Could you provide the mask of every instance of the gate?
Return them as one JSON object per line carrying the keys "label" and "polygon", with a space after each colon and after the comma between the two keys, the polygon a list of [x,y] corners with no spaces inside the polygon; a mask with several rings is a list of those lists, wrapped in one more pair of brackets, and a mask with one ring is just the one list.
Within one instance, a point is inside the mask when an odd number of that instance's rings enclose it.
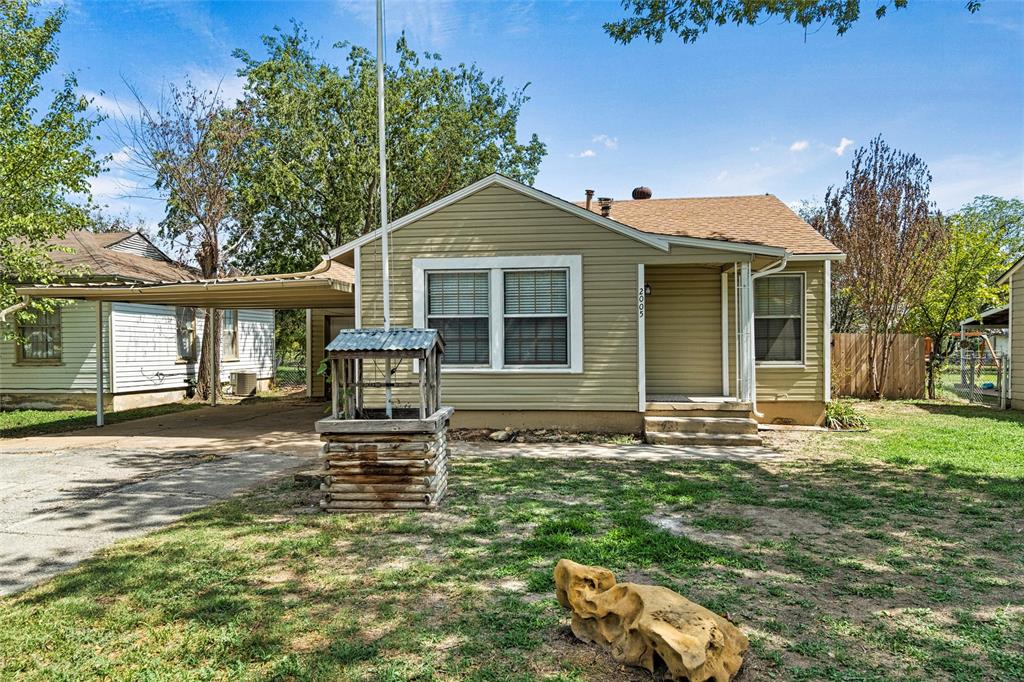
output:
{"label": "gate", "polygon": [[986,350],[962,349],[959,358],[954,357],[942,368],[940,390],[947,396],[974,404],[985,405],[1005,409],[1008,401],[1008,377],[1009,363],[1007,354],[994,354]]}

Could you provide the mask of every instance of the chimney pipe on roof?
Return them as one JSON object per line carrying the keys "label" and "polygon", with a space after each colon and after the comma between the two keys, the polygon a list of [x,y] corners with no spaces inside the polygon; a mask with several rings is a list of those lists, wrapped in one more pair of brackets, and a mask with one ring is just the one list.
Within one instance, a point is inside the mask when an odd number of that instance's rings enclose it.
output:
{"label": "chimney pipe on roof", "polygon": [[609,197],[598,197],[598,203],[600,207],[601,215],[604,217],[609,217],[612,207],[613,199]]}
{"label": "chimney pipe on roof", "polygon": [[586,189],[585,192],[586,200],[586,204],[585,206],[588,211],[591,210],[592,201],[595,191],[592,189]]}
{"label": "chimney pipe on roof", "polygon": [[652,198],[652,190],[648,187],[644,186],[640,186],[632,189],[632,198],[635,200],[644,200]]}

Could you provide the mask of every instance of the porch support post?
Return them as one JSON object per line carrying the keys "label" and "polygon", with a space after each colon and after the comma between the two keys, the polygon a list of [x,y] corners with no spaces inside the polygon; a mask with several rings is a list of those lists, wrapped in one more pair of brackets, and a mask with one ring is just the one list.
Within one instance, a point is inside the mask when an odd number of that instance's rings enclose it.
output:
{"label": "porch support post", "polygon": [[105,422],[104,407],[104,361],[103,322],[103,302],[98,299],[96,307],[96,359],[95,363],[96,373],[96,378],[95,382],[96,390],[96,427],[103,427]]}
{"label": "porch support post", "polygon": [[823,371],[823,392],[824,402],[831,401],[831,373],[832,368],[831,349],[832,334],[831,313],[831,284],[832,280],[831,261],[827,259],[824,263],[824,310],[823,333],[823,360],[824,364]]}
{"label": "porch support post", "polygon": [[753,327],[754,310],[753,301],[753,283],[751,275],[751,265],[748,261],[740,264],[737,296],[740,309],[739,314],[739,333],[737,350],[739,358],[740,384],[740,400],[750,403],[754,402],[754,395],[756,388],[754,384],[754,350]]}
{"label": "porch support post", "polygon": [[645,322],[646,304],[645,281],[645,267],[642,263],[637,265],[637,281],[636,285],[637,297],[637,334],[638,380],[638,411],[642,413],[646,411],[646,393]]}
{"label": "porch support post", "polygon": [[729,297],[728,290],[729,273],[726,269],[721,274],[721,335],[722,375],[722,385],[723,397],[727,397],[730,395],[729,368],[729,312],[728,301]]}

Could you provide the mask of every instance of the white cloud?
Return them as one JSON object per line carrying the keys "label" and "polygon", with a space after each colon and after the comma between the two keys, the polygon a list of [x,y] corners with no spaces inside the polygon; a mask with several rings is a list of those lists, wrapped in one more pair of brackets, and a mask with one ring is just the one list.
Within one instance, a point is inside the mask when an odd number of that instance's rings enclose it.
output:
{"label": "white cloud", "polygon": [[806,150],[809,146],[809,140],[799,140],[794,142],[790,145],[789,150],[795,152],[800,152]]}
{"label": "white cloud", "polygon": [[570,154],[571,157],[576,158],[592,158],[597,156],[596,152],[591,149],[587,149],[577,154]]}
{"label": "white cloud", "polygon": [[716,176],[716,180],[717,182],[721,182],[723,181],[727,178],[729,174],[727,170],[723,170]]}
{"label": "white cloud", "polygon": [[222,72],[196,66],[187,70],[190,81],[199,89],[217,93],[226,104],[233,105],[236,100],[241,99],[244,91],[245,79],[237,75],[234,71],[234,67],[226,67]]}
{"label": "white cloud", "polygon": [[128,165],[132,158],[131,154],[132,148],[125,146],[111,154],[109,162],[112,167],[123,167]]}
{"label": "white cloud", "polygon": [[141,109],[134,97],[122,99],[115,96],[106,95],[104,92],[83,90],[82,95],[91,101],[92,105],[99,112],[112,118],[126,119],[139,116]]}
{"label": "white cloud", "polygon": [[749,149],[751,153],[756,153],[760,151],[760,146],[752,146]]}
{"label": "white cloud", "polygon": [[845,153],[846,149],[854,143],[854,141],[844,136],[837,147],[832,148],[837,156],[841,156]]}
{"label": "white cloud", "polygon": [[1024,159],[1018,154],[996,154],[988,155],[958,154],[929,163],[933,178],[930,195],[942,211],[955,211],[978,195],[986,194],[1007,197],[1024,198]]}
{"label": "white cloud", "polygon": [[618,147],[618,138],[603,134],[593,136],[592,141],[603,145],[607,150],[616,150]]}

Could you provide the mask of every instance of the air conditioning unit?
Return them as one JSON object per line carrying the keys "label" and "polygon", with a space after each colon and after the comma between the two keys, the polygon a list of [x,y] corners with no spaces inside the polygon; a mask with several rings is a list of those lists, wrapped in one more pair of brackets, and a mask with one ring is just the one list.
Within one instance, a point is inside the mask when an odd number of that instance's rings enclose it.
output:
{"label": "air conditioning unit", "polygon": [[233,395],[240,396],[250,396],[255,394],[257,389],[258,375],[254,372],[232,372],[230,376]]}

